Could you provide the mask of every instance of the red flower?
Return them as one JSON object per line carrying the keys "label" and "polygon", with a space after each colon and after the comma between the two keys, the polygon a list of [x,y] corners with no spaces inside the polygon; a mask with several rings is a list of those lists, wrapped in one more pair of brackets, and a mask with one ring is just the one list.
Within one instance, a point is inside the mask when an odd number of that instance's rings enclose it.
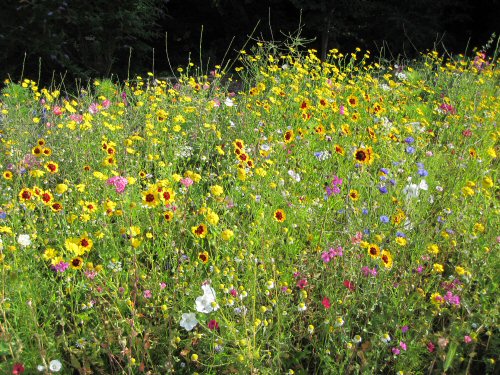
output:
{"label": "red flower", "polygon": [[355,286],[354,283],[348,280],[345,280],[343,283],[343,285],[351,291],[354,291],[355,290]]}
{"label": "red flower", "polygon": [[17,375],[19,375],[23,373],[25,369],[23,365],[20,363],[15,363],[12,370],[12,374]]}
{"label": "red flower", "polygon": [[208,328],[211,330],[219,330],[219,325],[217,321],[215,320],[210,320],[208,323]]}
{"label": "red flower", "polygon": [[327,309],[329,309],[331,306],[330,299],[329,301],[328,297],[324,297],[322,301],[323,306]]}

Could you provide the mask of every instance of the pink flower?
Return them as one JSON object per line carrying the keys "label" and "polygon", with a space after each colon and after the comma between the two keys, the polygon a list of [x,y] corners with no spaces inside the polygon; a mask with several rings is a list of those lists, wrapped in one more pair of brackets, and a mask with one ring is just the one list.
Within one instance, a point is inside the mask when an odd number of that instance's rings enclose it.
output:
{"label": "pink flower", "polygon": [[160,285],[160,289],[162,289],[162,290],[166,288],[166,283],[165,282],[161,282]]}
{"label": "pink flower", "polygon": [[56,116],[60,116],[62,113],[62,108],[58,106],[54,106],[53,110],[52,111]]}
{"label": "pink flower", "polygon": [[149,290],[145,290],[143,293],[144,298],[147,298],[148,299],[152,297],[152,292]]}
{"label": "pink flower", "polygon": [[351,243],[354,245],[362,243],[363,233],[358,231],[355,236],[351,238]]}
{"label": "pink flower", "polygon": [[126,178],[119,176],[115,176],[108,179],[107,182],[108,185],[114,185],[116,189],[116,192],[120,194],[124,192],[125,188],[128,184],[128,180]]}
{"label": "pink flower", "polygon": [[105,109],[109,108],[111,104],[111,101],[107,99],[102,102],[102,107]]}
{"label": "pink flower", "polygon": [[322,301],[322,303],[325,308],[325,309],[329,309],[331,306],[330,299],[329,301],[328,297],[324,297]]}
{"label": "pink flower", "polygon": [[304,289],[308,284],[307,280],[305,279],[300,279],[297,283],[297,287],[300,289]]}
{"label": "pink flower", "polygon": [[22,374],[25,370],[24,366],[20,363],[15,363],[12,370],[12,374],[17,375],[18,375]]}
{"label": "pink flower", "polygon": [[188,188],[193,184],[193,180],[191,178],[187,177],[180,180],[181,185],[182,184],[187,188]]}
{"label": "pink flower", "polygon": [[427,348],[430,353],[434,352],[435,350],[435,345],[431,342],[430,341],[427,345]]}
{"label": "pink flower", "polygon": [[472,338],[470,336],[466,335],[465,337],[464,335],[464,342],[467,344],[471,342],[472,342]]}
{"label": "pink flower", "polygon": [[407,350],[407,346],[405,342],[401,341],[400,343],[400,347],[405,351]]}
{"label": "pink flower", "polygon": [[95,114],[98,113],[99,110],[98,105],[97,103],[92,103],[89,107],[89,109],[88,109],[91,114]]}
{"label": "pink flower", "polygon": [[339,108],[339,113],[342,115],[346,114],[345,113],[345,108],[342,104]]}
{"label": "pink flower", "polygon": [[397,356],[398,355],[400,354],[400,350],[396,347],[393,347],[392,349],[392,353]]}

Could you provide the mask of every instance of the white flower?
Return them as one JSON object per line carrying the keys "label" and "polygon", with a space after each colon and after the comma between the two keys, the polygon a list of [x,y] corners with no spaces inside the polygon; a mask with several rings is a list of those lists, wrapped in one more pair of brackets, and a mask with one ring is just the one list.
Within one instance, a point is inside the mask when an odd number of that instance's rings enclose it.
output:
{"label": "white flower", "polygon": [[1,238],[0,239],[0,251],[3,250],[3,242]]}
{"label": "white flower", "polygon": [[180,326],[187,330],[187,331],[191,331],[198,323],[195,313],[183,313],[182,316],[180,323]]}
{"label": "white flower", "polygon": [[62,366],[61,362],[58,360],[51,360],[49,364],[49,368],[51,372],[59,372],[61,370]]}
{"label": "white flower", "polygon": [[383,334],[383,335],[381,339],[381,341],[385,343],[389,343],[391,340],[391,338],[389,334],[387,333]]}
{"label": "white flower", "polygon": [[428,186],[425,180],[421,180],[420,185],[419,183],[418,187],[420,190],[424,190],[426,191],[428,190]]}
{"label": "white flower", "polygon": [[202,285],[202,289],[204,293],[202,296],[197,297],[195,301],[196,305],[196,310],[199,312],[206,313],[206,314],[216,310],[219,308],[215,300],[216,296],[215,291],[210,285]]}
{"label": "white flower", "polygon": [[408,184],[403,190],[403,192],[406,196],[409,199],[413,198],[417,198],[419,194],[419,189],[418,185],[414,184]]}
{"label": "white flower", "polygon": [[26,247],[30,245],[31,245],[31,240],[29,235],[27,234],[20,234],[18,237],[18,242],[22,247]]}
{"label": "white flower", "polygon": [[301,179],[300,175],[292,170],[289,170],[288,172],[289,176],[295,180],[296,182],[300,182],[301,180]]}
{"label": "white flower", "polygon": [[38,364],[37,369],[39,372],[44,372],[45,370],[45,366],[41,365],[39,365]]}
{"label": "white flower", "polygon": [[306,311],[307,309],[307,307],[305,303],[301,302],[302,303],[299,303],[298,307],[298,311],[301,312]]}
{"label": "white flower", "polygon": [[226,98],[224,102],[225,105],[229,107],[235,106],[234,105],[234,103],[232,99],[230,98]]}

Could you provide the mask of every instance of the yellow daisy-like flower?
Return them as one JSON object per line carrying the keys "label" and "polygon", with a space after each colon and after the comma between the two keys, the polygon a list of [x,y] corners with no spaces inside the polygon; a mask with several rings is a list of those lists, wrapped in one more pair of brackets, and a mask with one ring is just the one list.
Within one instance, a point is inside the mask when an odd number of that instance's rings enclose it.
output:
{"label": "yellow daisy-like flower", "polygon": [[148,191],[144,192],[142,192],[142,200],[143,206],[149,208],[153,208],[157,206],[160,202],[157,191],[153,189],[149,189]]}
{"label": "yellow daisy-like flower", "polygon": [[378,245],[376,244],[369,244],[368,249],[368,255],[374,259],[378,258],[380,255],[380,249]]}
{"label": "yellow daisy-like flower", "polygon": [[369,165],[373,163],[374,157],[373,151],[371,147],[359,147],[354,153],[354,158],[358,163]]}
{"label": "yellow daisy-like flower", "polygon": [[353,201],[357,201],[359,199],[360,195],[358,191],[353,189],[351,189],[349,193],[349,198]]}
{"label": "yellow daisy-like flower", "polygon": [[200,224],[197,226],[193,226],[191,229],[192,232],[196,237],[201,238],[205,238],[208,233],[207,226],[204,224]]}
{"label": "yellow daisy-like flower", "polygon": [[46,170],[52,174],[54,174],[58,172],[59,171],[59,167],[58,164],[52,161],[48,161],[44,166],[45,166]]}
{"label": "yellow daisy-like flower", "polygon": [[383,250],[380,255],[380,259],[382,260],[384,267],[389,269],[392,268],[393,262],[392,254],[388,251],[387,250]]}
{"label": "yellow daisy-like flower", "polygon": [[204,264],[208,263],[209,259],[209,255],[207,251],[203,251],[198,254],[198,259]]}
{"label": "yellow daisy-like flower", "polygon": [[273,217],[274,215],[274,219],[279,222],[284,222],[286,220],[286,216],[285,212],[281,209],[279,209],[275,211]]}
{"label": "yellow daisy-like flower", "polygon": [[11,180],[13,177],[13,173],[10,171],[4,171],[3,174],[3,178],[7,180]]}
{"label": "yellow daisy-like flower", "polygon": [[293,130],[289,130],[285,132],[284,137],[284,142],[286,143],[290,143],[294,140],[295,136],[294,137],[294,132]]}
{"label": "yellow daisy-like flower", "polygon": [[78,256],[74,258],[70,261],[70,267],[73,269],[81,269],[83,266],[83,259],[80,257]]}

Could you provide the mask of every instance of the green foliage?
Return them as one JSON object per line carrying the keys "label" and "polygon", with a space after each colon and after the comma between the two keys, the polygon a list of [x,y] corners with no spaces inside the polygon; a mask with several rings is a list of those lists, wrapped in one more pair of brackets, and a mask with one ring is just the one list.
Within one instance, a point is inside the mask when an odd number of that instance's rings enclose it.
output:
{"label": "green foliage", "polygon": [[55,86],[40,89],[32,79],[6,84],[0,103],[0,373],[45,371],[62,364],[61,373],[133,374],[193,373],[388,374],[494,373],[499,345],[498,314],[498,205],[499,105],[498,68],[486,54],[447,60],[433,51],[410,63],[373,60],[368,52],[346,54],[332,50],[323,61],[311,50],[301,53],[302,40],[259,44],[249,52],[242,52],[235,68],[245,81],[239,94],[229,92],[224,67],[208,75],[192,64],[180,70],[176,83],[148,75],[126,81],[96,80],[70,94]]}

